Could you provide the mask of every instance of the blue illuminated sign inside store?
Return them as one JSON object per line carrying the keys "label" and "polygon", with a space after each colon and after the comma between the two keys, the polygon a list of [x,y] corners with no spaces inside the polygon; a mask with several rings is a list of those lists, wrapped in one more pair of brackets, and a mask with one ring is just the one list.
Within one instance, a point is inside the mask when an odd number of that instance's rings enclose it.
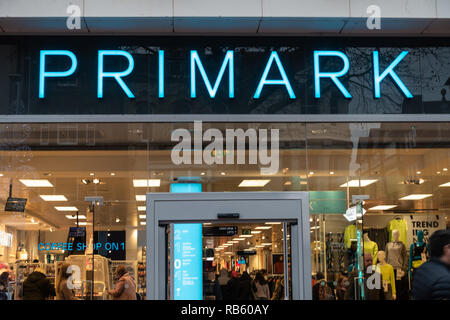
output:
{"label": "blue illuminated sign inside store", "polygon": [[[329,50],[313,51],[314,70],[313,74],[314,80],[314,95],[316,99],[321,98],[321,81],[330,81],[346,99],[353,98],[341,79],[348,74],[351,66],[348,56],[343,51]],[[129,99],[135,98],[133,91],[126,83],[124,78],[131,74],[135,66],[133,57],[129,52],[122,50],[97,50],[97,98],[101,100],[104,96],[104,78],[112,78]],[[215,98],[227,70],[228,70],[228,98],[235,99],[235,51],[227,50],[218,73],[212,72],[208,76],[197,50],[190,50],[190,98],[197,99],[197,74],[199,73],[202,81],[211,99]],[[45,98],[45,84],[47,78],[66,78],[71,76],[76,72],[78,64],[76,55],[68,50],[41,50],[39,65],[39,98]],[[283,64],[283,57],[280,57],[277,51],[272,51],[262,72],[255,75],[259,80],[253,95],[252,99],[260,99],[262,93],[267,86],[278,86],[284,90],[290,99],[297,99]],[[378,51],[372,51],[373,85],[373,97],[378,100],[381,96],[381,83],[388,75],[406,98],[414,97],[396,73],[395,68],[409,52],[403,50],[384,70],[380,70],[380,59]],[[158,67],[157,74],[158,98],[165,99],[165,57],[164,50],[158,50]],[[49,71],[46,64],[48,56],[59,56],[69,58],[64,71]],[[104,61],[115,56],[127,62],[127,66],[118,70],[104,71]],[[323,58],[334,59],[343,63],[343,67],[339,70],[326,71],[322,69],[321,61]],[[276,69],[279,75],[277,79],[269,76],[270,69]],[[212,81],[213,77],[217,73],[216,79]]]}
{"label": "blue illuminated sign inside store", "polygon": [[203,300],[202,260],[202,224],[197,224],[189,223],[187,224],[174,224],[173,236],[174,242],[174,246],[173,251],[174,255],[173,259],[173,279],[174,285],[173,294],[174,300]]}

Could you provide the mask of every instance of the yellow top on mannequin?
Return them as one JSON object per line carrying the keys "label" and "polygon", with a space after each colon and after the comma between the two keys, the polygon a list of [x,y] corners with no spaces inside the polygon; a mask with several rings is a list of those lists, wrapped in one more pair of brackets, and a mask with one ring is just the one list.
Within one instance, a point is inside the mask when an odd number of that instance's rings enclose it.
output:
{"label": "yellow top on mannequin", "polygon": [[376,243],[370,240],[367,233],[364,233],[364,253],[368,253],[372,255],[373,261],[373,265],[376,265],[377,262],[378,246]]}

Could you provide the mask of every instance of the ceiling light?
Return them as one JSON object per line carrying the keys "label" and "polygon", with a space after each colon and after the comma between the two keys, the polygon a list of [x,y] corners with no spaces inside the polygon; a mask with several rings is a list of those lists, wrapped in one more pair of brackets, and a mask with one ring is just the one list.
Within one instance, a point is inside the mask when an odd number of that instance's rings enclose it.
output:
{"label": "ceiling light", "polygon": [[146,206],[138,206],[138,211],[146,211]]}
{"label": "ceiling light", "polygon": [[399,199],[400,200],[420,200],[425,198],[430,197],[433,195],[431,194],[412,194],[407,196],[406,196]]}
{"label": "ceiling light", "polygon": [[375,206],[368,209],[369,210],[387,210],[391,209],[395,207],[397,207],[397,205],[377,205],[379,206]]}
{"label": "ceiling light", "polygon": [[447,168],[443,168],[443,171],[448,171],[448,169]]}
{"label": "ceiling light", "polygon": [[117,222],[115,223],[117,223],[121,222],[120,221],[119,217],[118,219],[117,217],[115,221]]}
{"label": "ceiling light", "polygon": [[94,184],[96,184],[100,183],[100,180],[98,178],[94,178],[93,181]]}
{"label": "ceiling light", "polygon": [[450,187],[450,182],[445,183],[438,186],[440,187]]}
{"label": "ceiling light", "polygon": [[261,243],[261,245],[265,246],[272,245],[272,243]]}
{"label": "ceiling light", "polygon": [[146,195],[136,195],[136,201],[146,201]]}
{"label": "ceiling light", "polygon": [[[92,224],[84,221],[81,222],[78,222],[78,225],[84,225],[82,226],[90,225]],[[77,222],[73,223],[76,224],[77,224]]]}
{"label": "ceiling light", "polygon": [[254,236],[252,235],[241,235],[238,237],[243,238],[249,238]]}
{"label": "ceiling light", "polygon": [[19,181],[23,184],[28,187],[53,187],[53,186],[48,180],[44,179],[20,179]]}
{"label": "ceiling light", "polygon": [[239,187],[263,187],[272,180],[268,179],[259,179],[257,180],[243,180],[239,185]]}
{"label": "ceiling light", "polygon": [[258,234],[262,232],[263,231],[251,231],[252,234]]}
{"label": "ceiling light", "polygon": [[225,172],[221,172],[221,175],[226,175],[226,173]]}
{"label": "ceiling light", "polygon": [[230,242],[234,244],[239,243],[239,241],[232,241]]}
{"label": "ceiling light", "polygon": [[205,172],[201,172],[201,175],[205,175],[206,173]]}
{"label": "ceiling light", "polygon": [[63,195],[40,195],[41,198],[45,201],[68,201],[68,199]]}
{"label": "ceiling light", "polygon": [[55,206],[55,209],[58,211],[78,211],[78,208],[74,206]]}
{"label": "ceiling light", "polygon": [[442,172],[438,171],[435,173],[439,174]]}
{"label": "ceiling light", "polygon": [[109,174],[112,176],[115,176],[115,173],[113,172]]}
{"label": "ceiling light", "polygon": [[233,238],[234,241],[240,241],[245,240],[245,238],[241,238],[239,237],[237,238]]}
{"label": "ceiling light", "polygon": [[146,215],[139,215],[139,218],[142,219],[146,219]]}
{"label": "ceiling light", "polygon": [[140,225],[146,225],[146,221],[142,221],[141,220]]}
{"label": "ceiling light", "polygon": [[259,226],[254,229],[261,230],[266,230],[271,228],[271,226]]}
{"label": "ceiling light", "polygon": [[[75,215],[66,215],[66,218],[72,220],[73,220],[77,219],[77,216]],[[83,219],[87,219],[85,215],[78,215],[78,219]]]}
{"label": "ceiling light", "polygon": [[283,184],[286,186],[290,185],[293,183],[291,181],[287,181]]}
{"label": "ceiling light", "polygon": [[88,179],[82,179],[82,181],[81,179],[82,183],[88,185],[86,184],[90,184],[91,181]]}
{"label": "ceiling light", "polygon": [[94,173],[90,173],[90,176],[94,176]]}
{"label": "ceiling light", "polygon": [[280,222],[265,222],[265,224],[270,225],[278,225],[282,223]]}
{"label": "ceiling light", "polygon": [[262,248],[266,246],[262,245],[257,245],[254,247],[258,248]]}
{"label": "ceiling light", "polygon": [[133,182],[133,186],[136,187],[159,187],[160,185],[160,179],[134,179]]}
{"label": "ceiling light", "polygon": [[417,171],[416,174],[421,174],[421,171]]}
{"label": "ceiling light", "polygon": [[314,173],[315,172],[311,171],[310,170],[309,175],[314,175]]}
{"label": "ceiling light", "polygon": [[3,177],[5,175],[2,173],[0,173],[0,177]]}
{"label": "ceiling light", "polygon": [[340,185],[340,187],[361,187],[359,186],[364,187],[376,182],[377,181],[379,180],[375,179],[369,179],[367,180],[352,180],[347,183]]}

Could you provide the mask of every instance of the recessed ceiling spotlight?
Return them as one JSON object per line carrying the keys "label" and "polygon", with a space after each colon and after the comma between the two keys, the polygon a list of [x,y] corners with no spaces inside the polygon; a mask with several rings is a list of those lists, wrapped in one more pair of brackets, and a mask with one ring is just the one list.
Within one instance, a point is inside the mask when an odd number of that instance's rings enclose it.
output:
{"label": "recessed ceiling spotlight", "polygon": [[448,169],[447,168],[443,168],[443,171],[448,171]]}
{"label": "recessed ceiling spotlight", "polygon": [[226,173],[225,172],[221,172],[221,175],[226,175]]}
{"label": "recessed ceiling spotlight", "polygon": [[310,171],[309,174],[310,175],[314,175],[314,171]]}
{"label": "recessed ceiling spotlight", "polygon": [[117,217],[115,221],[117,222],[115,223],[117,223],[121,222],[120,221],[119,217],[118,219]]}
{"label": "recessed ceiling spotlight", "polygon": [[418,171],[415,173],[420,175],[422,172],[420,171]]}
{"label": "recessed ceiling spotlight", "polygon": [[100,183],[100,180],[96,178],[94,178],[93,181],[94,184],[96,184]]}
{"label": "recessed ceiling spotlight", "polygon": [[113,176],[117,175],[113,172],[109,174],[112,176]]}
{"label": "recessed ceiling spotlight", "polygon": [[94,173],[90,173],[90,176],[94,176]]}
{"label": "recessed ceiling spotlight", "polygon": [[334,172],[332,171],[330,171],[330,175],[334,175]]}
{"label": "recessed ceiling spotlight", "polygon": [[201,172],[201,174],[202,176],[206,174],[205,172]]}

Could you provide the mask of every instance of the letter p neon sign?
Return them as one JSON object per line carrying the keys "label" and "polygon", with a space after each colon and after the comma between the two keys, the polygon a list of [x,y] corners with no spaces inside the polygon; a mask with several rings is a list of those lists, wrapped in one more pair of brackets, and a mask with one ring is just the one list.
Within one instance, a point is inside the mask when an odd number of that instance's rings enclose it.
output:
{"label": "letter p neon sign", "polygon": [[[54,77],[67,77],[73,74],[77,67],[77,59],[75,55],[71,51],[65,50],[41,50],[40,52],[39,87],[39,98],[44,98],[45,86],[45,78]],[[66,71],[46,71],[46,56],[50,55],[55,55],[66,56],[71,59],[71,67]]]}

